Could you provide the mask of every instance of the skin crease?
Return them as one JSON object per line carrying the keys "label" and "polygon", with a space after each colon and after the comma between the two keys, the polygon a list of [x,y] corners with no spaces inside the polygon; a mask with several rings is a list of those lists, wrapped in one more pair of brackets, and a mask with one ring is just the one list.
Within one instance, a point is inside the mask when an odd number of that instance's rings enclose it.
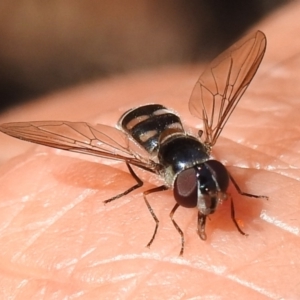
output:
{"label": "skin crease", "polygon": [[[122,191],[134,183],[123,164],[117,164],[94,157],[79,155],[22,142],[0,134],[1,158],[0,177],[1,193],[0,216],[0,299],[198,299],[202,298],[243,299],[296,299],[300,293],[299,265],[300,249],[299,229],[300,211],[300,164],[299,77],[300,59],[292,55],[300,54],[299,29],[298,20],[300,5],[296,3],[279,11],[254,28],[265,32],[268,42],[267,53],[253,82],[239,104],[213,150],[213,155],[226,165],[242,190],[251,193],[269,195],[269,201],[239,196],[232,185],[228,190],[234,200],[237,219],[248,237],[239,234],[230,218],[230,201],[225,201],[207,223],[207,242],[200,240],[196,232],[197,209],[179,208],[174,217],[185,234],[186,243],[184,256],[179,258],[180,238],[168,217],[175,203],[170,191],[153,195],[148,198],[160,221],[158,233],[150,249],[145,247],[154,232],[154,222],[142,198],[140,190],[104,206],[102,201]],[[1,116],[0,122],[39,120],[55,120],[86,121],[113,125],[126,109],[147,103],[161,103],[177,111],[188,126],[202,123],[189,115],[187,104],[190,93],[204,66],[167,68],[117,77],[50,96],[14,109]],[[158,178],[137,169],[137,174],[145,181],[144,190],[159,185]]]}

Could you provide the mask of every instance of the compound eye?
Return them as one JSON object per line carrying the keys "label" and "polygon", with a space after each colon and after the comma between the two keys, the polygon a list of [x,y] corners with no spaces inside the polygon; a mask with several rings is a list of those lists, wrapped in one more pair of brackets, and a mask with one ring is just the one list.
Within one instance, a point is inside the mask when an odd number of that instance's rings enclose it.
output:
{"label": "compound eye", "polygon": [[209,160],[204,163],[206,167],[208,167],[211,171],[214,176],[216,181],[218,185],[220,190],[225,193],[228,187],[229,183],[229,176],[227,171],[224,165],[218,161],[214,160]]}
{"label": "compound eye", "polygon": [[194,168],[190,168],[185,170],[178,174],[174,184],[174,197],[178,204],[184,207],[190,208],[195,207],[196,207],[197,203],[197,180],[196,171]]}

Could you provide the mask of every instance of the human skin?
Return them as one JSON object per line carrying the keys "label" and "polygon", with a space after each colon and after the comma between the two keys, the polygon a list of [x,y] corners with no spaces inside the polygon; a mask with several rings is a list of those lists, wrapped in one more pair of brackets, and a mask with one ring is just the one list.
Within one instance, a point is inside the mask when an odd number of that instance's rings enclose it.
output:
{"label": "human skin", "polygon": [[[237,219],[248,237],[240,235],[230,218],[230,201],[225,201],[207,223],[207,241],[201,241],[196,232],[197,209],[178,208],[175,218],[185,235],[186,244],[183,257],[179,257],[180,238],[168,216],[175,203],[171,191],[149,195],[149,201],[160,221],[158,233],[150,249],[145,247],[154,232],[154,222],[143,200],[141,192],[160,184],[159,179],[143,171],[135,170],[144,181],[144,187],[105,206],[102,201],[131,186],[134,182],[123,164],[102,160],[96,157],[80,155],[19,141],[0,134],[1,152],[0,183],[1,187],[0,222],[0,299],[9,299],[212,299],[296,299],[300,294],[299,264],[300,250],[299,232],[300,206],[300,118],[299,58],[292,56],[300,53],[299,26],[298,20],[300,4],[284,9],[255,27],[265,32],[268,40],[267,53],[255,78],[227,124],[213,151],[213,155],[224,163],[242,190],[250,193],[267,195],[270,200],[242,197],[231,184],[228,191],[234,200]],[[39,120],[58,120],[83,121],[113,125],[126,109],[147,103],[161,103],[177,111],[188,126],[194,126],[202,122],[190,116],[187,103],[193,86],[204,67],[199,66],[167,68],[118,77],[55,94],[11,110],[1,116],[0,122]]]}

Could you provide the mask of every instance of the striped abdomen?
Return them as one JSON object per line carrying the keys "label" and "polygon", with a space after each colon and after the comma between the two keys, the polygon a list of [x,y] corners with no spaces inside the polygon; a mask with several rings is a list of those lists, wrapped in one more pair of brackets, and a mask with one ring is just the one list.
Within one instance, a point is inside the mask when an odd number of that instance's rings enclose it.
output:
{"label": "striped abdomen", "polygon": [[155,104],[150,104],[133,109],[126,112],[120,119],[119,124],[123,130],[133,137],[133,139],[151,154],[157,153],[159,145],[167,138],[175,134],[185,134],[180,118],[168,109],[161,105]]}

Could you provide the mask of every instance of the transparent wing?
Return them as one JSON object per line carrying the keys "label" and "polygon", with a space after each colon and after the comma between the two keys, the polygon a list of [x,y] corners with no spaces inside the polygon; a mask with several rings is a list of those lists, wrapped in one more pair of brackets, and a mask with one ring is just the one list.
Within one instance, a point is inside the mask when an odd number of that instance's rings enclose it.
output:
{"label": "transparent wing", "polygon": [[266,38],[263,32],[258,31],[243,38],[222,53],[212,61],[199,78],[192,92],[189,103],[190,112],[195,116],[203,120],[204,124],[205,143],[212,147],[215,144],[228,119],[253,78],[263,58],[266,48]]}
{"label": "transparent wing", "polygon": [[79,153],[89,154],[110,159],[125,161],[146,169],[154,169],[154,163],[151,161],[141,156],[131,148],[137,147],[122,131],[110,126],[99,124],[93,127],[87,123],[83,122],[53,121],[37,121],[33,122],[20,122],[1,124],[0,131],[6,134],[17,138],[23,140],[51,147]]}

